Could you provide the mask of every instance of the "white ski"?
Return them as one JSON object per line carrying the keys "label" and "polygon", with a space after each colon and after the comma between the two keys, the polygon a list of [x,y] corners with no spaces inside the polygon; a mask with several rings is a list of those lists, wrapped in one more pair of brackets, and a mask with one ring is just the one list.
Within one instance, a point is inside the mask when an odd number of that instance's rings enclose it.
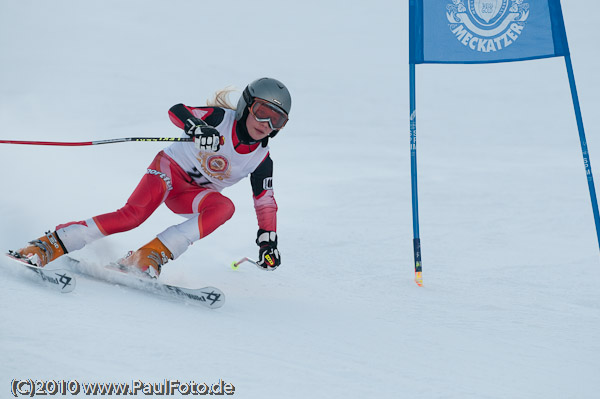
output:
{"label": "white ski", "polygon": [[37,276],[37,280],[52,288],[56,289],[63,293],[68,293],[74,290],[76,285],[76,279],[72,272],[64,269],[51,269],[41,268],[31,263],[28,259],[21,256],[16,251],[9,250],[9,252],[5,254],[8,258],[23,266],[27,269],[33,272],[30,276]]}
{"label": "white ski", "polygon": [[84,261],[77,260],[68,256],[64,256],[73,270],[103,281],[136,289],[160,295],[164,297],[180,300],[186,303],[200,305],[213,309],[223,306],[225,300],[225,296],[222,291],[214,287],[188,288],[162,283],[150,278],[137,276],[126,272],[117,264],[111,264],[100,267],[89,264]]}

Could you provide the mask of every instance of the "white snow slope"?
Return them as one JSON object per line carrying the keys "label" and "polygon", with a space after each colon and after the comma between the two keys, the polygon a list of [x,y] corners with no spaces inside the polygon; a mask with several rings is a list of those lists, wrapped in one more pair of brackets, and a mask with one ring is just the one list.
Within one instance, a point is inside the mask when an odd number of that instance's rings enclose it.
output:
{"label": "white snow slope", "polygon": [[[170,123],[166,111],[177,102],[201,106],[216,90],[231,84],[240,89],[257,77],[272,76],[287,83],[294,99],[290,123],[272,143],[282,266],[271,274],[246,265],[236,272],[228,265],[243,256],[257,257],[256,224],[248,179],[223,192],[236,203],[236,213],[230,221],[165,268],[160,280],[185,286],[214,285],[226,292],[228,302],[218,311],[192,307],[79,275],[75,292],[61,295],[23,277],[8,259],[0,259],[0,398],[10,398],[12,380],[158,383],[167,380],[213,384],[222,380],[233,385],[238,398],[596,398],[600,389],[600,254],[563,58],[494,65],[417,66],[419,193],[425,287],[419,288],[413,281],[408,85],[408,2],[307,0],[292,3],[272,0],[205,2],[188,0],[156,1],[0,0],[0,139],[82,141],[134,136],[179,136],[182,132]],[[85,147],[0,145],[4,189],[0,199],[2,248],[17,248],[60,223],[79,220],[120,208],[164,143],[127,143]],[[600,164],[600,85],[596,1],[568,0],[563,7],[593,167]],[[100,265],[142,245],[181,219],[163,206],[138,229],[106,238],[72,255]]]}

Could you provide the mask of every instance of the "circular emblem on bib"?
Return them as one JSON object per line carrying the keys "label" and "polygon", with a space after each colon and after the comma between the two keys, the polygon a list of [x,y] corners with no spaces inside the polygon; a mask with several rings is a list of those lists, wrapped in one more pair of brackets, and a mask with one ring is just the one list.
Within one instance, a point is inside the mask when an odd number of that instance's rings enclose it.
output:
{"label": "circular emblem on bib", "polygon": [[208,168],[211,172],[217,173],[221,173],[227,170],[229,166],[228,160],[224,157],[220,155],[215,155],[208,157],[208,158],[206,163]]}
{"label": "circular emblem on bib", "polygon": [[460,43],[474,51],[486,53],[501,51],[517,41],[525,28],[529,13],[529,4],[524,0],[448,0],[447,10],[446,14],[450,29]]}

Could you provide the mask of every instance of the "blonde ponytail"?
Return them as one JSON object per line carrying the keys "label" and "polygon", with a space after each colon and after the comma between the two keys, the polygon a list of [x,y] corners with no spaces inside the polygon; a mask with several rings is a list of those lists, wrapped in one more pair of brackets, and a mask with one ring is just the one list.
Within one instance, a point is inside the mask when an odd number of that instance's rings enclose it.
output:
{"label": "blonde ponytail", "polygon": [[229,94],[238,90],[230,86],[228,86],[220,90],[215,93],[212,99],[207,99],[207,106],[225,108],[229,109],[236,110],[236,107],[231,104],[229,100]]}

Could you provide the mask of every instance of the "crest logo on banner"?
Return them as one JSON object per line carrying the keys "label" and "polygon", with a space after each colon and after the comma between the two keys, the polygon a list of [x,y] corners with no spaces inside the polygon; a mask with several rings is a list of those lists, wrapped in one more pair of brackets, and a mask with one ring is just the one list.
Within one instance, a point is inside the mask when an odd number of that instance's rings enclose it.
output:
{"label": "crest logo on banner", "polygon": [[449,0],[446,14],[450,29],[460,43],[474,51],[486,53],[501,51],[517,41],[525,28],[529,13],[529,4],[522,0]]}

